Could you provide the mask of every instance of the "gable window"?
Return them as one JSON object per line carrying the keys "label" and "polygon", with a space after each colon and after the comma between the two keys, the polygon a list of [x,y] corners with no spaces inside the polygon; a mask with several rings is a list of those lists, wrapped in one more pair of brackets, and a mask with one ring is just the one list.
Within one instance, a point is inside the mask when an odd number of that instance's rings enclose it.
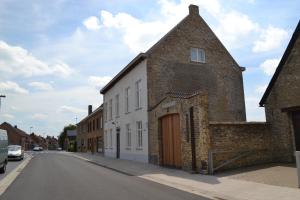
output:
{"label": "gable window", "polygon": [[137,148],[140,148],[138,149],[142,148],[143,144],[142,131],[142,121],[138,121],[137,123],[136,121],[137,135]]}
{"label": "gable window", "polygon": [[127,147],[131,147],[131,135],[130,124],[126,124],[126,139]]}
{"label": "gable window", "polygon": [[109,102],[109,120],[112,120],[112,99],[110,99]]}
{"label": "gable window", "polygon": [[115,97],[115,111],[116,117],[119,117],[119,95],[118,93]]}
{"label": "gable window", "polygon": [[205,53],[204,49],[196,48],[191,48],[190,57],[191,61],[194,62],[205,63]]}
{"label": "gable window", "polygon": [[140,80],[135,83],[136,91],[136,109],[142,108],[141,107],[141,80]]}
{"label": "gable window", "polygon": [[129,87],[125,89],[125,113],[129,113],[129,105],[130,91],[130,87]]}

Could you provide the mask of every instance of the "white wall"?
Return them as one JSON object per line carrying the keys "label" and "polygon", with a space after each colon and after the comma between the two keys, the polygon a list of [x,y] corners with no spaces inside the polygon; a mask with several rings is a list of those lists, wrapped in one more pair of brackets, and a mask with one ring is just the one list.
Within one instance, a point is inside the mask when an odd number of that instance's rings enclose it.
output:
{"label": "white wall", "polygon": [[[123,159],[134,160],[144,162],[148,162],[148,117],[147,110],[148,106],[147,99],[147,80],[146,59],[140,63],[126,75],[120,80],[110,89],[104,95],[104,103],[107,103],[107,120],[104,124],[104,134],[106,134],[108,139],[109,140],[105,141],[105,135],[104,135],[105,147],[105,156],[116,157],[116,127],[120,127],[120,158]],[[138,121],[142,121],[143,137],[143,144],[142,148],[137,148],[137,139],[136,122]],[[141,109],[136,109],[136,92],[135,83],[139,80],[141,80]],[[130,86],[129,107],[129,113],[125,113],[125,89]],[[127,148],[126,125],[126,124],[130,123],[131,133],[131,148]],[[115,97],[119,93],[119,117],[116,118]],[[112,108],[112,120],[109,119],[109,103],[110,99],[113,99]],[[110,129],[112,129],[112,147],[109,147],[110,139]]]}

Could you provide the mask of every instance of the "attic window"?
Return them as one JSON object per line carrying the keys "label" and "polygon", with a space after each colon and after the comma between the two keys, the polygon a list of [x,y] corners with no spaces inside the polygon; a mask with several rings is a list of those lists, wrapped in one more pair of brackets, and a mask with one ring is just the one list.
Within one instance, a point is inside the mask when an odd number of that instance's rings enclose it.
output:
{"label": "attic window", "polygon": [[190,57],[191,61],[194,62],[205,63],[205,53],[204,49],[196,48],[191,48],[191,52]]}

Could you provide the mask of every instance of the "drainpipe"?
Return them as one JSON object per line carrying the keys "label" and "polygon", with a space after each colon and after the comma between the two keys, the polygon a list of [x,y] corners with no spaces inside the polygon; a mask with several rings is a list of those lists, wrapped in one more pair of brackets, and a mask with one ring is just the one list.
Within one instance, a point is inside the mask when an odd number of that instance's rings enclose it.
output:
{"label": "drainpipe", "polygon": [[189,111],[190,113],[190,123],[191,139],[191,144],[192,160],[192,170],[195,171],[196,171],[196,154],[195,139],[194,122],[194,112],[193,107],[190,107]]}

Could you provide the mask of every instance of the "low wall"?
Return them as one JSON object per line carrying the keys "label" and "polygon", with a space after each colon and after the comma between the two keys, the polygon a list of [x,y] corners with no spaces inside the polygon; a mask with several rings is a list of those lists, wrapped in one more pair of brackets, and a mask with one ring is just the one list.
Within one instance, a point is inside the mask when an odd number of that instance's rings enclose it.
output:
{"label": "low wall", "polygon": [[242,157],[229,164],[224,166],[216,171],[221,171],[226,169],[230,169],[264,163],[268,163],[272,161],[271,144],[271,134],[269,124],[260,122],[239,122],[235,123],[227,122],[210,122],[209,127],[211,138],[211,148],[213,164],[214,168],[219,166],[223,163],[234,158],[239,155]]}

